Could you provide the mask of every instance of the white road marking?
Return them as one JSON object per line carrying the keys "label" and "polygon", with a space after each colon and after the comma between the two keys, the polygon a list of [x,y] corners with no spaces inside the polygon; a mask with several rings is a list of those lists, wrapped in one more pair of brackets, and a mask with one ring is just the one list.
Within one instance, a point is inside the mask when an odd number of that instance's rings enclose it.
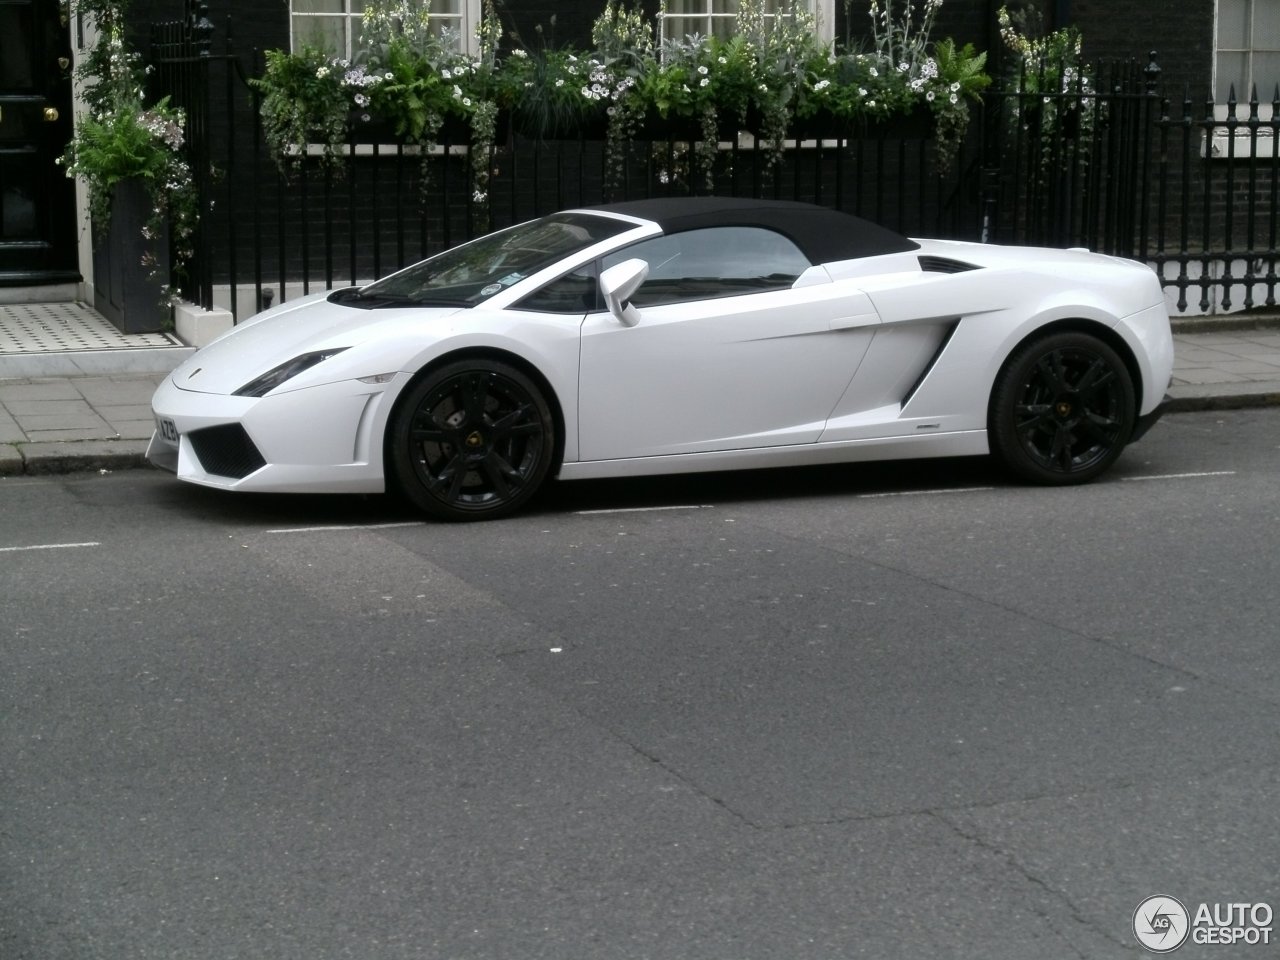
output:
{"label": "white road marking", "polygon": [[264,532],[270,534],[283,534],[354,530],[369,530],[416,526],[420,526],[423,521],[407,521],[376,524],[331,525],[296,528],[289,528],[271,529]]}
{"label": "white road marking", "polygon": [[989,491],[996,488],[988,486],[966,488],[949,488],[884,492],[858,495],[858,498],[878,498],[906,496],[963,493]]}
{"label": "white road marking", "polygon": [[712,509],[714,505],[669,505],[663,506],[628,508],[601,509],[595,510],[577,511],[574,513],[581,516],[629,513],[686,510]]}
{"label": "white road marking", "polygon": [[0,552],[14,552],[27,551],[60,549],[83,548],[101,546],[100,542],[93,542],[67,543],[6,547],[0,547]]}
{"label": "white road marking", "polygon": [[1231,476],[1236,474],[1236,471],[1214,471],[1212,472],[1193,472],[1177,474],[1157,475],[1125,477],[1120,479],[1127,481],[1160,480],[1222,476]]}

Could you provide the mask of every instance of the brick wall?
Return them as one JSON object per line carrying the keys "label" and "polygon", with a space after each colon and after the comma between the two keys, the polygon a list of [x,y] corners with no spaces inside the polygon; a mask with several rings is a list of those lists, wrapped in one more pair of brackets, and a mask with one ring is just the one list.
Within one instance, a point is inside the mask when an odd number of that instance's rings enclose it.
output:
{"label": "brick wall", "polygon": [[1087,59],[1135,59],[1145,62],[1149,51],[1156,50],[1162,71],[1161,80],[1173,95],[1180,97],[1184,85],[1189,85],[1193,99],[1208,96],[1212,72],[1214,0],[1166,0],[1157,6],[1150,0],[1070,0],[1071,21],[1081,29],[1084,40],[1084,52]]}

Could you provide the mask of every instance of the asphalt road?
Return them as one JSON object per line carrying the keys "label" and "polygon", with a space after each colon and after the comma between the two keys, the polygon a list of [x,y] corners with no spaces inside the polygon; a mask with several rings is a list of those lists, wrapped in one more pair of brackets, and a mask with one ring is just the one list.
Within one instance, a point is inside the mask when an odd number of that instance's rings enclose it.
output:
{"label": "asphalt road", "polygon": [[[1140,957],[1131,918],[1144,897],[1167,893],[1187,904],[1265,901],[1280,910],[1280,659],[1280,409],[1170,416],[1101,483],[1074,489],[1013,486],[979,460],[555,486],[526,516],[466,527],[422,523],[386,498],[243,498],[192,488],[152,471],[0,481],[0,959],[261,958],[971,958],[975,960]],[[1276,957],[1272,946],[1183,946],[1177,958]]]}

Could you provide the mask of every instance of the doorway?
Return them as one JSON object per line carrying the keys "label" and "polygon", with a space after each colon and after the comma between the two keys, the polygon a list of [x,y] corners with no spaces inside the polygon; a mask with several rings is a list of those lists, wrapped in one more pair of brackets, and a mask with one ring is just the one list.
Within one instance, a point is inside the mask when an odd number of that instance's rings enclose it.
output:
{"label": "doorway", "polygon": [[0,286],[32,286],[80,281],[75,224],[75,185],[56,162],[72,136],[71,37],[68,3],[45,0],[0,0]]}

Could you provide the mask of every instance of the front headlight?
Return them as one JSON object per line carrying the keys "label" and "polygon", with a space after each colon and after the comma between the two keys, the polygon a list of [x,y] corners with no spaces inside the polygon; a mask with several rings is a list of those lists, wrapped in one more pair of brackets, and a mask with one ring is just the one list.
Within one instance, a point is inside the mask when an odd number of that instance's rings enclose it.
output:
{"label": "front headlight", "polygon": [[261,397],[288,380],[310,368],[348,349],[344,347],[303,354],[277,366],[234,391],[233,396],[252,397]]}

